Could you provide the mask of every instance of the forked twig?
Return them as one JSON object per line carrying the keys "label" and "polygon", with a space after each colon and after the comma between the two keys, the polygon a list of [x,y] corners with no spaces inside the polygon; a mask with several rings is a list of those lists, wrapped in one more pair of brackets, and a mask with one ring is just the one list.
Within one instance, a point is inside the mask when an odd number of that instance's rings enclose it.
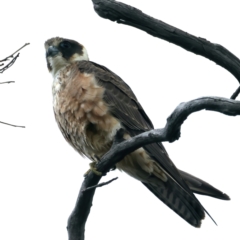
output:
{"label": "forked twig", "polygon": [[94,188],[101,187],[109,184],[114,181],[118,179],[118,177],[116,177],[106,182],[101,183],[87,188],[82,191],[84,192],[90,190]]}
{"label": "forked twig", "polygon": [[20,53],[19,53],[14,57],[13,58],[6,66],[4,66],[1,70],[0,68],[0,73],[2,73],[12,66],[15,62],[17,58],[18,58]]}
{"label": "forked twig", "polygon": [[31,43],[25,43],[24,45],[13,53],[7,57],[1,60],[0,61],[1,62],[7,61],[9,58],[13,58],[14,57],[14,53],[15,54],[25,47]]}
{"label": "forked twig", "polygon": [[6,65],[4,66],[4,65],[4,63],[0,64],[0,66],[3,66],[5,67],[1,68],[0,70],[0,73],[2,73],[12,66],[15,62],[17,58],[18,58],[20,53],[18,53],[15,57],[14,54],[15,54],[25,47],[26,46],[30,44],[31,43],[27,43],[25,44],[20,48],[13,53],[7,57],[1,60],[0,61],[1,62],[5,62],[9,60],[9,59],[13,59]]}

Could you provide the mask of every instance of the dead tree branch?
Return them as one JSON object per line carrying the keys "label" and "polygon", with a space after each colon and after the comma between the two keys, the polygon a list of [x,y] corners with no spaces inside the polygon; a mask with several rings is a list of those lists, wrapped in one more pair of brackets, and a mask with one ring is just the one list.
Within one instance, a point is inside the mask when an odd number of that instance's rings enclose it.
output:
{"label": "dead tree branch", "polygon": [[25,44],[13,53],[7,57],[1,60],[0,61],[1,62],[3,62],[9,60],[9,58],[13,58],[14,57],[14,53],[15,54],[25,47],[31,43],[27,43]]}
{"label": "dead tree branch", "polygon": [[[144,31],[154,36],[175,44],[189,51],[207,58],[226,69],[235,76],[240,84],[240,60],[228,50],[221,45],[212,43],[203,38],[196,37],[170,25],[149,16],[137,9],[128,5],[112,0],[92,0],[96,12],[102,17],[116,22],[134,27]],[[231,116],[240,115],[240,101],[236,101],[218,97],[204,97],[184,103],[181,103],[168,118],[165,127],[161,129],[157,129],[146,132],[127,140],[123,140],[124,129],[117,132],[114,142],[110,150],[102,158],[97,166],[97,172],[107,173],[118,162],[131,152],[147,144],[166,141],[173,142],[179,139],[181,134],[181,126],[190,114],[204,109],[219,112]],[[92,202],[96,187],[102,177],[90,172],[85,178],[80,190],[75,207],[68,220],[68,230],[69,240],[84,240],[85,225],[92,205]],[[240,91],[240,86],[230,98],[234,99],[237,97]]]}
{"label": "dead tree branch", "polygon": [[0,69],[0,73],[2,73],[8,69],[14,64],[16,60],[19,56],[20,53],[18,53],[15,57],[14,54],[15,54],[25,47],[26,46],[30,44],[31,43],[27,43],[25,44],[20,48],[13,53],[7,57],[1,60],[0,59],[0,63],[3,62],[5,62],[11,59],[13,59],[6,65],[4,66],[4,65],[5,63],[0,64],[0,66],[3,66],[5,67],[1,68]]}
{"label": "dead tree branch", "polygon": [[[18,52],[26,46],[30,44],[31,43],[27,43],[25,44],[13,53],[7,57],[1,60],[0,61],[0,66],[2,66],[4,67],[0,68],[0,73],[2,73],[11,67],[15,62],[18,57],[19,57],[20,53],[18,53]],[[25,126],[21,126],[15,125],[0,121],[1,124],[4,124],[9,126],[16,127],[25,128]],[[13,83],[16,81],[8,81],[6,82],[0,82],[0,84]],[[5,62],[10,60],[11,59],[12,59],[8,64],[4,66]],[[16,54],[17,52],[17,55],[14,54]],[[4,63],[1,63],[2,62]]]}
{"label": "dead tree branch", "polygon": [[123,3],[112,0],[92,0],[94,7],[94,9],[99,16],[116,22],[122,24],[128,25],[144,31],[153,36],[163,39],[167,41],[175,44],[181,47],[190,52],[203,56],[219,65],[227,70],[236,77],[240,84],[240,60],[233,54],[229,50],[218,44],[212,43],[205,39],[200,37],[197,37],[172,26],[152,17],[145,14],[141,11],[131,6],[127,5]]}
{"label": "dead tree branch", "polygon": [[83,189],[84,192],[92,189],[95,188],[101,187],[109,184],[114,181],[118,179],[118,177],[116,177],[106,182],[101,183],[87,188],[84,190]]}
{"label": "dead tree branch", "polygon": [[9,81],[5,82],[0,82],[0,84],[4,84],[15,83],[15,81]]}
{"label": "dead tree branch", "polygon": [[25,128],[25,126],[23,126],[15,125],[4,122],[0,121],[1,124],[3,124],[14,127]]}
{"label": "dead tree branch", "polygon": [[236,99],[240,92],[240,86],[239,86],[236,91],[232,94],[231,99]]}
{"label": "dead tree branch", "polygon": [[[128,140],[123,140],[123,136],[124,132],[122,128],[115,136],[115,140],[110,151],[105,154],[100,161],[96,170],[106,174],[113,166],[127,155],[138,148],[150,143],[167,141],[172,142],[179,139],[181,134],[181,126],[190,114],[204,109],[221,113],[231,116],[235,116],[240,115],[240,101],[234,101],[234,100],[217,97],[204,97],[180,104],[179,105],[168,118],[165,127],[161,129],[157,129],[142,133]],[[92,205],[92,202],[96,187],[89,189],[93,186],[97,185],[101,178],[92,172],[90,172],[85,178],[81,187],[74,210],[73,211],[68,220],[68,224],[67,228],[69,236],[69,240],[84,240],[85,225]],[[88,188],[88,192],[84,190]]]}
{"label": "dead tree branch", "polygon": [[[14,57],[13,58],[7,65],[6,65],[2,68],[0,69],[0,73],[2,73],[12,66],[15,62],[18,57],[19,57],[19,53]],[[1,64],[1,66],[3,65],[5,64]]]}

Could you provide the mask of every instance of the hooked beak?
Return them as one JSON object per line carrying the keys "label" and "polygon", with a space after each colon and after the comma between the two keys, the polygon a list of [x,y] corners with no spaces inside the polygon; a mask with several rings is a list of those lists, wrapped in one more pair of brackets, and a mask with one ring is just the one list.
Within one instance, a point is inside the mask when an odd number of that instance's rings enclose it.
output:
{"label": "hooked beak", "polygon": [[59,51],[56,47],[52,46],[50,46],[47,51],[46,56],[48,57],[52,57],[56,56],[59,52]]}

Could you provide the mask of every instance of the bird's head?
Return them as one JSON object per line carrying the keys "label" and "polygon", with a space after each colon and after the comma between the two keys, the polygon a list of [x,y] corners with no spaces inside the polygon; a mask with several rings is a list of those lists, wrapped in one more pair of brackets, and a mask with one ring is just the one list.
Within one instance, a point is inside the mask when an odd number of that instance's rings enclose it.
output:
{"label": "bird's head", "polygon": [[47,66],[49,70],[49,72],[53,74],[53,76],[62,68],[67,66],[68,65],[78,61],[85,60],[89,60],[87,52],[84,46],[73,40],[72,40],[56,37],[57,38],[52,38],[46,41],[45,44],[46,54]]}

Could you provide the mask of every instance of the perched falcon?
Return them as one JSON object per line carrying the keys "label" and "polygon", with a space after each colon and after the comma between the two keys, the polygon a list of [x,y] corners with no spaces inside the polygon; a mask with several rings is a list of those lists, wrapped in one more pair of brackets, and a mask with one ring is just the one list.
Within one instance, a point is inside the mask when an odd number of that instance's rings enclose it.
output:
{"label": "perched falcon", "polygon": [[[80,155],[85,156],[94,161],[99,160],[110,148],[117,130],[121,128],[125,129],[125,137],[130,138],[145,131],[153,129],[153,125],[132,91],[128,85],[118,76],[105,67],[90,61],[85,47],[77,42],[72,40],[57,37],[47,40],[45,43],[47,66],[49,71],[53,77],[52,94],[53,92],[53,107],[57,123],[64,137],[68,142]],[[206,211],[192,192],[206,195],[225,200],[229,200],[229,197],[209,184],[185,172],[178,170],[170,159],[165,149],[161,143],[153,143],[140,148],[128,155],[115,166],[140,181],[158,198],[189,223],[196,227],[200,227],[201,221],[204,217]]]}

